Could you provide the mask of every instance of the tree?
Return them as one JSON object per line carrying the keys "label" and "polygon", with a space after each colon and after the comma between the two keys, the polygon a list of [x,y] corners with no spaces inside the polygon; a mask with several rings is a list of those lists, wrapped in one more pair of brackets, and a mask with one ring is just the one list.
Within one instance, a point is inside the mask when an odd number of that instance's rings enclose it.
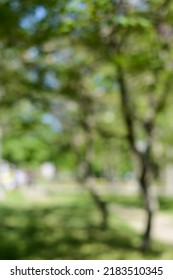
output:
{"label": "tree", "polygon": [[[6,94],[1,94],[1,104],[18,104],[19,100],[28,99],[36,106],[40,106],[53,115],[57,115],[57,109],[56,105],[62,97],[64,103],[69,104],[73,101],[77,107],[74,114],[75,123],[84,136],[84,142],[82,147],[71,146],[76,149],[78,160],[82,157],[85,167],[83,178],[89,177],[93,170],[93,151],[103,136],[107,143],[109,138],[114,139],[115,143],[119,138],[126,145],[133,156],[137,167],[136,175],[145,203],[147,215],[146,227],[141,248],[147,250],[149,243],[153,216],[156,206],[156,202],[151,193],[151,185],[159,170],[157,153],[155,147],[161,141],[158,132],[158,125],[167,106],[171,91],[172,69],[172,29],[171,25],[173,4],[169,0],[157,1],[153,0],[149,1],[141,0],[137,2],[128,0],[124,1],[100,0],[91,1],[87,0],[57,1],[43,0],[41,6],[38,0],[29,1],[17,1],[12,4],[10,0],[1,5],[6,19],[4,26],[7,26],[8,35],[1,28],[0,33],[3,46],[8,47],[4,52],[10,51],[15,58],[15,64],[18,70],[9,68],[8,56],[4,57],[4,70],[0,80],[5,82],[4,87]],[[100,115],[108,110],[113,113],[114,119],[109,130],[103,123],[98,121]],[[7,19],[10,15],[14,24],[13,35],[9,29]],[[67,118],[62,114],[65,128],[65,120],[70,120],[72,114],[67,110]],[[66,126],[68,133],[72,133],[70,126]],[[98,93],[103,94],[100,99],[96,98]],[[11,94],[12,90],[11,85],[12,83],[15,94]],[[97,78],[94,84],[93,76]],[[70,150],[70,145],[65,146]],[[13,82],[8,84],[9,79]],[[16,83],[16,72],[18,77]]]}
{"label": "tree", "polygon": [[[82,17],[77,5],[76,9],[71,5],[67,5],[68,13],[73,13],[74,20],[71,18],[71,28],[69,32],[73,41],[76,41],[87,46],[92,51],[94,51],[96,58],[112,65],[112,74],[117,87],[114,94],[119,94],[122,118],[123,118],[126,131],[126,137],[131,151],[137,161],[138,169],[136,174],[141,190],[143,194],[147,213],[147,218],[146,227],[143,238],[142,249],[146,250],[149,244],[153,214],[156,208],[156,203],[151,194],[151,183],[155,175],[158,168],[154,153],[154,147],[157,136],[156,131],[158,114],[162,113],[167,103],[167,98],[171,91],[171,85],[172,73],[169,62],[172,54],[171,44],[172,38],[168,34],[172,34],[170,23],[171,10],[170,1],[163,1],[157,4],[157,14],[154,9],[155,1],[147,2],[142,1],[138,4],[129,1],[109,1],[105,6],[105,1],[82,1],[83,12]],[[153,50],[153,45],[156,46]],[[97,49],[97,54],[94,50]],[[140,81],[137,84],[136,80]]]}

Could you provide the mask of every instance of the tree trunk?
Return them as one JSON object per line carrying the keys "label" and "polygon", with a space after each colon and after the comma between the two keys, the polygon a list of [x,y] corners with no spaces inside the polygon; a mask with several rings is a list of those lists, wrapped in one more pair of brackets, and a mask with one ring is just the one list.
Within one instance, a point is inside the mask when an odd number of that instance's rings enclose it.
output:
{"label": "tree trunk", "polygon": [[135,128],[136,128],[135,124],[135,116],[133,110],[133,105],[130,98],[130,95],[126,81],[124,72],[121,65],[117,65],[117,77],[119,84],[120,88],[120,92],[122,112],[127,130],[127,139],[132,153],[135,157],[138,162],[138,167],[139,169],[137,173],[138,175],[138,180],[144,199],[147,217],[146,226],[143,236],[141,247],[142,250],[145,251],[148,249],[150,242],[152,225],[153,219],[153,215],[156,209],[156,202],[151,195],[151,178],[153,174],[151,155],[152,145],[152,138],[154,126],[154,118],[152,118],[148,124],[149,126],[145,126],[146,140],[146,146],[141,151],[136,145],[138,139]]}
{"label": "tree trunk", "polygon": [[147,217],[145,230],[144,231],[143,238],[141,246],[141,250],[144,251],[146,251],[149,247],[151,236],[152,225],[153,219],[154,210],[153,206],[153,202],[149,194],[147,188],[149,187],[144,188],[142,185],[144,199],[145,203]]}
{"label": "tree trunk", "polygon": [[79,174],[77,177],[78,182],[79,182],[84,189],[88,190],[99,211],[101,215],[101,221],[100,225],[101,229],[106,229],[108,226],[108,210],[107,203],[101,199],[94,189],[94,187],[93,183],[91,179],[92,175],[92,169],[89,163],[83,162],[83,164],[80,163]]}
{"label": "tree trunk", "polygon": [[92,198],[95,202],[101,214],[101,221],[100,225],[101,229],[105,230],[106,228],[107,230],[108,224],[108,210],[107,203],[101,199],[99,195],[95,192],[93,187],[92,186],[88,186],[87,188],[89,191]]}
{"label": "tree trunk", "polygon": [[153,221],[154,214],[158,206],[157,202],[151,191],[151,183],[149,179],[149,174],[150,170],[149,169],[149,165],[146,166],[144,162],[143,165],[140,178],[139,177],[139,182],[143,197],[144,197],[144,200],[147,218],[146,220],[146,224],[143,236],[143,238],[141,246],[141,249],[144,253],[147,249],[148,250],[151,238],[151,233],[152,229]]}

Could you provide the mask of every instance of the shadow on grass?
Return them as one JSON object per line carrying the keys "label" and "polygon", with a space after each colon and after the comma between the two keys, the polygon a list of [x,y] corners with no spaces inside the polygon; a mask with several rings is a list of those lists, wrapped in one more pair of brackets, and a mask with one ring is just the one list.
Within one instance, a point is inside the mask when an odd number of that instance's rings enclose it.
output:
{"label": "shadow on grass", "polygon": [[[140,237],[127,227],[122,222],[115,218],[110,228],[105,231],[99,230],[99,214],[92,204],[89,203],[82,206],[77,205],[61,206],[38,206],[27,208],[1,206],[0,211],[0,259],[75,259],[141,259],[146,258],[153,259],[162,258],[164,250],[161,245],[155,245],[147,255],[143,256],[136,248],[139,243]],[[166,258],[172,258],[172,255]]]}

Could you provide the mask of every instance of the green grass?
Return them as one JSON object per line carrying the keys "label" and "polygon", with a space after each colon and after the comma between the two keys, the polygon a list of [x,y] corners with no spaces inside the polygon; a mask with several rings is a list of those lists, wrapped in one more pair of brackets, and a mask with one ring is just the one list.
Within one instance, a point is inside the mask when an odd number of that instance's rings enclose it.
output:
{"label": "green grass", "polygon": [[53,195],[43,199],[35,200],[37,199],[30,200],[26,198],[19,192],[15,192],[10,194],[0,205],[0,259],[77,259],[173,259],[172,247],[168,246],[159,243],[153,242],[150,250],[144,255],[138,249],[140,242],[140,235],[134,232],[130,227],[123,223],[119,217],[111,213],[109,220],[110,227],[104,231],[99,228],[100,220],[100,214],[87,194],[79,195]]}
{"label": "green grass", "polygon": [[[121,195],[117,194],[113,195],[112,194],[110,195],[105,195],[104,197],[105,201],[109,202],[110,203],[116,203],[121,204],[127,207],[131,207],[142,208],[144,207],[144,203],[143,202],[142,197],[135,195]],[[172,212],[173,214],[173,197],[168,197],[160,196],[159,198],[158,196],[159,208],[162,211]]]}
{"label": "green grass", "polygon": [[134,207],[141,208],[145,205],[143,205],[143,201],[141,197],[136,195],[122,195],[116,194],[112,194],[110,195],[106,195],[104,196],[104,200],[108,202],[109,203],[116,203],[121,204],[128,207]]}

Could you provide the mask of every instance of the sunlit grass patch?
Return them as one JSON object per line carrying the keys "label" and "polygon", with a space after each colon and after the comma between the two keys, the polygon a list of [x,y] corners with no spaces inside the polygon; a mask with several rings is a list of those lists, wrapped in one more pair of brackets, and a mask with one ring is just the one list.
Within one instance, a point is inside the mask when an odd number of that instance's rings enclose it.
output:
{"label": "sunlit grass patch", "polygon": [[100,226],[101,217],[100,213],[94,204],[90,196],[85,193],[78,195],[59,195],[51,196],[45,200],[30,200],[24,197],[21,199],[20,194],[15,194],[13,198],[9,198],[0,205],[0,259],[144,259],[173,259],[173,253],[170,247],[154,241],[149,252],[144,255],[137,249],[140,243],[140,236],[119,218],[118,213],[110,213],[109,218],[109,228],[101,231]]}

